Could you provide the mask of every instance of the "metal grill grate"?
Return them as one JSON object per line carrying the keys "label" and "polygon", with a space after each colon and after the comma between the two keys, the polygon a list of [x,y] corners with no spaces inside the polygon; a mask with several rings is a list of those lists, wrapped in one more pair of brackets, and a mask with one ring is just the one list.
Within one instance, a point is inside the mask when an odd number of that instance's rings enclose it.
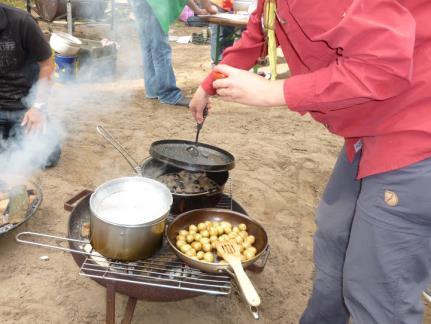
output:
{"label": "metal grill grate", "polygon": [[214,295],[226,295],[231,293],[231,280],[229,276],[222,274],[212,274],[204,273],[188,266],[179,260],[172,252],[167,245],[164,245],[161,251],[155,256],[147,260],[127,263],[110,261],[105,258],[98,255],[97,252],[86,258],[80,269],[80,275],[112,281],[123,282],[140,285],[183,290],[204,293]]}
{"label": "metal grill grate", "polygon": [[[160,251],[154,256],[143,261],[125,263],[108,260],[95,251],[91,251],[91,255],[86,258],[81,267],[79,274],[83,276],[118,282],[123,282],[140,285],[197,292],[215,295],[225,295],[230,294],[232,288],[231,279],[228,275],[222,274],[209,274],[190,267],[177,258],[165,241]],[[224,195],[216,207],[233,210],[232,187],[232,180],[228,179],[228,184],[229,195]],[[168,216],[168,222],[172,221],[173,215]]]}

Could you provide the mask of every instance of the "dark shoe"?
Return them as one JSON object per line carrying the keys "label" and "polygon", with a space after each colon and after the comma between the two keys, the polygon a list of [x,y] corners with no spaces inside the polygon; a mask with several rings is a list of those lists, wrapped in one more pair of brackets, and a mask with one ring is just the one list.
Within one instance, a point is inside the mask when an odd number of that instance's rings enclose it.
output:
{"label": "dark shoe", "polygon": [[47,169],[55,167],[58,163],[60,159],[61,155],[61,149],[58,145],[50,155],[44,167],[44,169]]}
{"label": "dark shoe", "polygon": [[179,106],[187,107],[188,109],[191,99],[189,98],[184,96],[174,105]]}

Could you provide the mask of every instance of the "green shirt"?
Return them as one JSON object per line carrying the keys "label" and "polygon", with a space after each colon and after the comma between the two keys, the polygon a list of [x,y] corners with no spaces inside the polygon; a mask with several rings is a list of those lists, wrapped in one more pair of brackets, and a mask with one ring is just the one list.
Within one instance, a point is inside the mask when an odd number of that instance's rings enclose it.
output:
{"label": "green shirt", "polygon": [[185,6],[188,0],[147,0],[149,4],[152,8],[156,17],[159,21],[163,30],[167,34],[169,30],[169,26],[178,18]]}

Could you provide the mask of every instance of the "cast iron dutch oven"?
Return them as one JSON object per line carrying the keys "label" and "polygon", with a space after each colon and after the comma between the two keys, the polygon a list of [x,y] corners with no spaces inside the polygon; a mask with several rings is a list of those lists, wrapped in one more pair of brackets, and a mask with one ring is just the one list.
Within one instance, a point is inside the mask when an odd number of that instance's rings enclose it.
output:
{"label": "cast iron dutch oven", "polygon": [[170,212],[176,215],[190,210],[213,207],[217,205],[223,194],[224,187],[229,177],[229,170],[233,169],[235,165],[235,159],[233,155],[226,151],[211,145],[200,143],[197,148],[199,154],[198,156],[190,154],[186,149],[196,144],[195,142],[180,140],[163,140],[154,142],[150,148],[150,158],[145,159],[142,163],[138,163],[112,135],[103,126],[98,126],[97,131],[113,146],[118,150],[137,174],[149,178],[156,179],[160,176],[170,173],[175,173],[185,170],[193,172],[206,172],[206,176],[217,183],[218,187],[214,190],[192,194],[184,194],[172,192],[173,202]]}

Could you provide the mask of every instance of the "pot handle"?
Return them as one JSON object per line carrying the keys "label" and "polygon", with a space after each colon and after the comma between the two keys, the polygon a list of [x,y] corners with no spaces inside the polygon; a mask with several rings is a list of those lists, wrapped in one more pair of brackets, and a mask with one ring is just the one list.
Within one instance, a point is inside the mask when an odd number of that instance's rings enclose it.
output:
{"label": "pot handle", "polygon": [[85,189],[83,190],[74,196],[64,203],[64,209],[69,212],[74,211],[72,210],[76,207],[77,203],[89,195],[93,193],[93,191],[88,189]]}
{"label": "pot handle", "polygon": [[268,244],[261,257],[254,263],[246,269],[254,273],[261,273],[264,269],[265,267],[270,254],[271,248],[269,244]]}
{"label": "pot handle", "polygon": [[136,173],[140,176],[142,176],[142,171],[141,166],[129,152],[113,137],[111,133],[106,130],[103,126],[99,125],[96,128],[98,132],[103,137],[121,154]]}

